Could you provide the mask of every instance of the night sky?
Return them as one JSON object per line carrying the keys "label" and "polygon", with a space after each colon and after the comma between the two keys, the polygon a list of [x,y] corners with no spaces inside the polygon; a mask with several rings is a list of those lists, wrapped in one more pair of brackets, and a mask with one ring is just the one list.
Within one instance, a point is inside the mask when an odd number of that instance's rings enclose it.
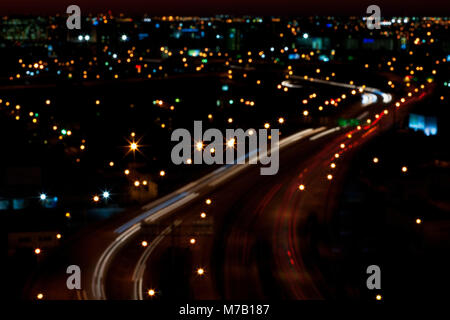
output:
{"label": "night sky", "polygon": [[174,15],[204,15],[225,13],[234,14],[279,15],[364,15],[367,7],[372,4],[380,5],[382,15],[433,15],[448,16],[450,12],[450,6],[448,0],[385,0],[381,1],[369,0],[313,0],[309,1],[295,0],[163,0],[29,0],[1,0],[0,5],[0,15],[23,14],[46,14],[65,13],[65,9],[68,5],[75,4],[80,5],[82,12],[106,12],[111,9],[114,14],[120,12],[134,14],[148,13],[157,15],[161,14]]}

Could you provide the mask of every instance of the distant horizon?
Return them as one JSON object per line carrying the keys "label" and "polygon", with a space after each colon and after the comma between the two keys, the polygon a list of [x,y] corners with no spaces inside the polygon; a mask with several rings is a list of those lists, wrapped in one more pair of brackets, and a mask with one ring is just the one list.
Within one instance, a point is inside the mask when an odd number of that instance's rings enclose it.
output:
{"label": "distant horizon", "polygon": [[[364,18],[365,16],[359,16],[348,14],[349,15],[341,14],[337,14],[333,15],[327,14],[320,15],[308,14],[303,15],[297,14],[248,14],[244,13],[240,14],[236,13],[222,13],[200,14],[169,14],[159,13],[161,14],[142,12],[144,13],[113,12],[105,12],[82,12],[82,16],[86,17],[91,16],[93,17],[102,15],[111,14],[113,18],[118,18],[120,14],[128,18],[145,17],[143,16],[154,17],[165,17],[169,16],[176,17],[193,17],[205,18],[221,16],[226,16],[235,18],[244,17],[280,18],[299,18],[322,17],[345,18]],[[19,17],[65,17],[66,13],[24,13],[11,13],[9,14],[0,14],[0,18]],[[450,15],[419,15],[415,14],[405,15],[399,15],[392,14],[381,16],[382,19],[398,17],[406,17],[410,18],[414,17],[421,18],[450,18]]]}
{"label": "distant horizon", "polygon": [[367,0],[357,1],[359,0],[339,1],[327,0],[305,1],[280,0],[276,1],[262,0],[193,0],[189,1],[183,0],[153,0],[149,1],[141,0],[129,0],[125,1],[113,0],[93,0],[61,1],[43,0],[38,2],[31,0],[15,0],[17,1],[0,3],[0,16],[15,15],[46,15],[65,14],[65,9],[70,5],[74,4],[80,6],[82,13],[90,14],[105,13],[111,11],[115,14],[123,13],[129,15],[139,14],[185,16],[208,16],[224,14],[233,15],[274,16],[365,16],[367,6],[374,4],[380,7],[382,16],[438,16],[443,17],[450,16],[450,5],[441,0],[430,0],[425,2],[417,0],[406,1],[402,0],[383,0],[379,1]]}

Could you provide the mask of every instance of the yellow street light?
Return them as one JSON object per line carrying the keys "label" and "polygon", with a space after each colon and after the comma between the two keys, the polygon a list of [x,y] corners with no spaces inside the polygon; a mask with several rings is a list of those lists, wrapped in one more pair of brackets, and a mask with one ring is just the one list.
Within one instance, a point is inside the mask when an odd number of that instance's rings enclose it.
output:
{"label": "yellow street light", "polygon": [[199,152],[200,151],[203,149],[203,143],[204,142],[200,141],[196,143],[196,148]]}
{"label": "yellow street light", "polygon": [[197,270],[197,274],[201,276],[204,275],[205,271],[203,268],[198,268]]}
{"label": "yellow street light", "polygon": [[235,139],[233,138],[232,138],[228,140],[226,144],[227,144],[227,148],[233,148],[235,143]]}

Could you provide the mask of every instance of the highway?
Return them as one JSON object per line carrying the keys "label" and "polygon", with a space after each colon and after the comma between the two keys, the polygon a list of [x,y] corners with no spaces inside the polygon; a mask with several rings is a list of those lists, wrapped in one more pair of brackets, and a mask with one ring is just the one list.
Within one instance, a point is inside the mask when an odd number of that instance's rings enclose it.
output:
{"label": "highway", "polygon": [[[325,244],[316,239],[316,230],[330,222],[334,200],[339,193],[339,183],[345,175],[345,168],[355,149],[373,136],[392,127],[392,106],[386,106],[392,99],[391,95],[374,88],[363,88],[362,101],[351,108],[351,116],[367,123],[357,127],[312,127],[280,139],[280,168],[278,174],[271,176],[260,176],[260,165],[225,165],[178,190],[142,207],[139,211],[91,228],[81,234],[65,248],[65,254],[55,257],[44,266],[29,290],[30,297],[41,291],[46,292],[47,299],[131,299],[135,300],[181,298],[204,299],[321,299],[328,296],[327,282],[314,258],[331,254]],[[65,288],[65,266],[76,264],[82,268],[82,291],[72,292]],[[314,79],[308,81],[352,89],[360,87]],[[155,290],[150,297],[147,293],[150,289]],[[293,83],[283,83],[292,87]]]}

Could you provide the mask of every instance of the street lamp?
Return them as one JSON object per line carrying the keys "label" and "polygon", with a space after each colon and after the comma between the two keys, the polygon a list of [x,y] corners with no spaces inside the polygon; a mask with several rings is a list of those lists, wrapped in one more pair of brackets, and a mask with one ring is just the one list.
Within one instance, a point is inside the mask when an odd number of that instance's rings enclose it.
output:
{"label": "street lamp", "polygon": [[205,271],[203,268],[198,268],[197,270],[197,274],[201,276],[204,275]]}
{"label": "street lamp", "polygon": [[228,140],[227,143],[227,147],[229,148],[233,148],[235,143],[235,140],[236,139],[232,138]]}

